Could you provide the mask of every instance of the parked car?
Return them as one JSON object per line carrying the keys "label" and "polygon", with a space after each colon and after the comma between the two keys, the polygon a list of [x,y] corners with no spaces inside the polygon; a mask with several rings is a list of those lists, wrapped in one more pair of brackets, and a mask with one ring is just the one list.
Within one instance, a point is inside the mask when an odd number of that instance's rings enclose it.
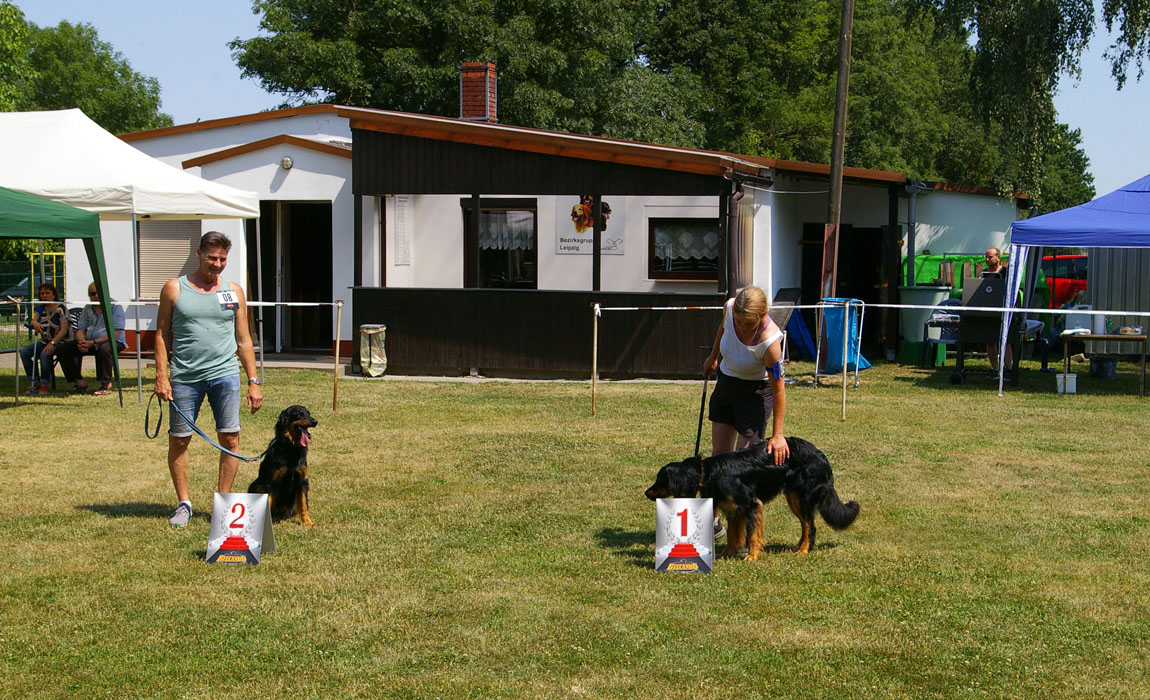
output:
{"label": "parked car", "polygon": [[[29,290],[33,289],[30,284],[29,277],[26,276],[16,284],[0,292],[0,299],[6,300],[9,297],[20,299],[26,299],[35,293]],[[39,277],[37,277],[35,282],[39,283]]]}
{"label": "parked car", "polygon": [[1077,293],[1087,288],[1088,255],[1080,254],[1045,255],[1041,262],[1041,267],[1050,290],[1050,308],[1057,308],[1062,306],[1072,299]]}

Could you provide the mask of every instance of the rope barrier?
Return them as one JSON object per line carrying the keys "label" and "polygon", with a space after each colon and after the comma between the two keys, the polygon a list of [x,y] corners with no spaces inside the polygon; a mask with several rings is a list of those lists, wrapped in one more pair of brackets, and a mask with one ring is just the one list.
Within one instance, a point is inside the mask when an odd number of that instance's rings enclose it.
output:
{"label": "rope barrier", "polygon": [[[337,410],[339,362],[339,333],[342,316],[343,300],[336,300],[332,302],[271,302],[247,301],[247,307],[334,307],[336,311],[336,332],[333,341],[333,350],[335,358],[333,392],[333,411]],[[10,297],[0,300],[0,307],[12,305],[16,306],[17,330],[18,336],[21,311],[21,307],[26,305],[32,307],[45,303],[35,298],[26,300]],[[159,307],[159,301],[119,301],[112,299],[110,303],[123,307]],[[139,403],[143,403],[142,396],[142,371],[139,366],[139,361],[142,356],[138,341],[136,351],[127,357],[135,356],[137,360],[137,384]],[[15,357],[15,401],[20,402],[20,378],[22,374],[20,366],[19,353],[13,350]],[[91,305],[90,299],[79,301],[59,300],[51,302],[74,308]],[[149,319],[142,322],[137,312],[135,333],[137,338],[154,322]],[[259,376],[263,378],[263,337],[257,332],[260,350],[259,365]]]}

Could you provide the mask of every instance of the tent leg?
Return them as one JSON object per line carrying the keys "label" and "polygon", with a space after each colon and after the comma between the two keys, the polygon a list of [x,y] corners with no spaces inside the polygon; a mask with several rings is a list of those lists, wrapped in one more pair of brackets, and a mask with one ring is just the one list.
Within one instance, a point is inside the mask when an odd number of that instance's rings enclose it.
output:
{"label": "tent leg", "polygon": [[[136,343],[137,386],[138,399],[138,403],[142,405],[142,361],[141,357],[142,347],[142,340],[140,312],[140,307],[138,303],[135,307]],[[139,301],[139,296],[137,290],[137,302]]]}

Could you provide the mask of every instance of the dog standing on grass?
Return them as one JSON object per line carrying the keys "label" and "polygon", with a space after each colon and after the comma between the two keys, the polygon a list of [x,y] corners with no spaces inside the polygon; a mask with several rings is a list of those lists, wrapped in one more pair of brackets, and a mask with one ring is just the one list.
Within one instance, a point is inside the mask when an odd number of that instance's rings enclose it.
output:
{"label": "dog standing on grass", "polygon": [[280,520],[299,515],[304,526],[313,527],[309,512],[309,486],[307,458],[310,436],[309,429],[319,425],[305,406],[293,405],[283,410],[277,420],[274,436],[260,465],[258,476],[249,487],[249,493],[265,493],[269,495],[269,510],[274,520]]}
{"label": "dog standing on grass", "polygon": [[834,488],[832,470],[824,454],[802,438],[787,437],[790,456],[781,466],[775,466],[773,455],[767,454],[765,441],[739,451],[705,458],[691,457],[683,461],[670,463],[660,469],[654,483],[645,492],[646,498],[692,498],[698,493],[700,497],[713,499],[714,505],[726,515],[728,534],[726,547],[720,556],[731,556],[744,546],[749,550],[743,561],[757,561],[764,545],[763,522],[764,504],[783,492],[790,508],[802,525],[797,554],[808,554],[815,546],[815,529],[814,514],[816,509],[831,528],[841,530],[851,526],[860,511],[856,500],[843,504]]}

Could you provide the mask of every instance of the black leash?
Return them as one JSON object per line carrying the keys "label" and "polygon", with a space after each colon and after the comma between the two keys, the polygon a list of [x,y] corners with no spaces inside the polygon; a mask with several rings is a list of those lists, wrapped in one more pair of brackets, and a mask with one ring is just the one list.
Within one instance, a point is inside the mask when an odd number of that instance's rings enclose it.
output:
{"label": "black leash", "polygon": [[701,433],[709,379],[709,377],[705,377],[699,414],[697,434],[695,446],[694,456],[698,458],[701,439]]}
{"label": "black leash", "polygon": [[[705,376],[704,381],[699,417],[697,433],[694,456],[698,459],[701,438],[701,434],[709,377]],[[700,460],[700,475],[698,489],[702,490],[705,474],[705,464]]]}
{"label": "black leash", "polygon": [[[163,420],[163,413],[162,406],[165,401],[153,392],[150,398],[146,410],[144,430],[147,439],[154,439],[158,436]],[[182,419],[191,427],[193,431],[218,450],[245,462],[254,462],[259,460],[263,457],[274,442],[268,444],[268,448],[255,457],[245,457],[229,450],[213,440],[207,435],[173,402],[169,402],[171,406]],[[153,398],[157,400],[160,408],[154,431],[150,434],[148,429]]]}

